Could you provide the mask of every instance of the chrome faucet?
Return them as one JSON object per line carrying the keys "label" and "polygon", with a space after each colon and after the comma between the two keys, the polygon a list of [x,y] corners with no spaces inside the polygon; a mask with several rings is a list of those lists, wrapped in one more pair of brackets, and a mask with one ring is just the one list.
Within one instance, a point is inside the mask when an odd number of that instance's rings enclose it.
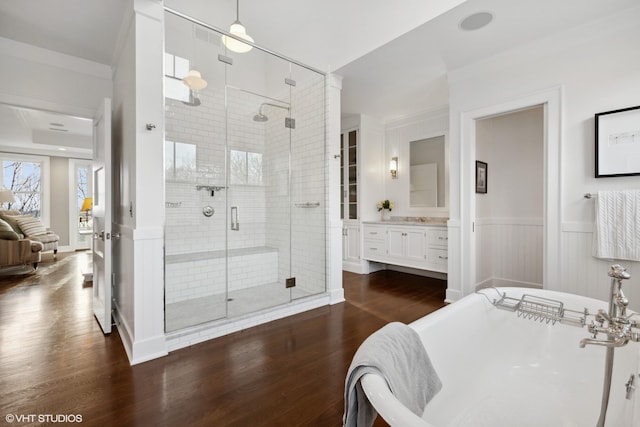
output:
{"label": "chrome faucet", "polygon": [[[584,348],[587,344],[607,347],[606,352],[602,398],[600,415],[595,427],[604,427],[605,423],[611,389],[612,375],[614,359],[614,349],[625,345],[630,341],[640,342],[640,333],[631,329],[640,329],[640,322],[630,319],[637,314],[625,315],[629,301],[622,292],[622,280],[630,279],[630,274],[622,266],[614,264],[608,274],[611,278],[611,289],[609,297],[608,313],[600,309],[592,322],[587,328],[593,337],[580,340],[580,347]],[[628,399],[635,387],[632,380],[625,385]],[[598,333],[606,333],[607,339],[597,339]]]}
{"label": "chrome faucet", "polygon": [[[629,301],[624,295],[622,291],[622,280],[630,279],[630,275],[623,266],[616,264],[611,266],[611,270],[608,274],[611,278],[611,290],[608,314],[603,310],[599,310],[591,324],[588,327],[588,331],[592,334],[592,338],[586,338],[580,341],[580,347],[584,348],[587,344],[592,345],[597,345],[609,347],[618,347],[626,345],[630,341],[640,342],[640,331],[636,332],[631,329],[640,329],[640,323],[631,319],[635,314],[627,316],[626,312]],[[603,333],[607,334],[607,339],[603,340],[597,338],[598,333]]]}
{"label": "chrome faucet", "polygon": [[[609,297],[609,314],[603,310],[599,310],[591,324],[587,327],[592,336],[591,338],[586,338],[580,341],[580,347],[584,348],[587,344],[596,345],[600,345],[608,347],[620,347],[626,344],[630,341],[640,342],[640,331],[634,331],[631,329],[640,329],[640,323],[630,318],[637,314],[627,315],[627,308],[629,301],[622,291],[622,281],[630,278],[631,276],[627,271],[627,269],[618,264],[613,264],[609,273],[609,277],[611,277],[611,294]],[[596,339],[599,333],[604,333],[608,335],[606,340]]]}

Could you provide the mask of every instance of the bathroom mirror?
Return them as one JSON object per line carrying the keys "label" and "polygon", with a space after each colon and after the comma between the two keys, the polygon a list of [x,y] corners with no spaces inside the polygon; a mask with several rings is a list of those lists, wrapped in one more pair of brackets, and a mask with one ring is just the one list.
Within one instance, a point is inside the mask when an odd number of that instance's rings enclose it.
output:
{"label": "bathroom mirror", "polygon": [[409,201],[411,207],[445,207],[445,139],[444,135],[441,135],[433,137],[410,142],[410,188]]}

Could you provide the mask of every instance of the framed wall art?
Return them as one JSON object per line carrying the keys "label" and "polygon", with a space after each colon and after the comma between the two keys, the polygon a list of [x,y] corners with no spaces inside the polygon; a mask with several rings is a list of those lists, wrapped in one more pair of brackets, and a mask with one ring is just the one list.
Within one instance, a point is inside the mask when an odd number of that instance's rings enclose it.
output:
{"label": "framed wall art", "polygon": [[485,194],[487,193],[487,163],[480,161],[476,161],[476,193]]}
{"label": "framed wall art", "polygon": [[611,111],[595,114],[595,178],[640,175],[640,106]]}

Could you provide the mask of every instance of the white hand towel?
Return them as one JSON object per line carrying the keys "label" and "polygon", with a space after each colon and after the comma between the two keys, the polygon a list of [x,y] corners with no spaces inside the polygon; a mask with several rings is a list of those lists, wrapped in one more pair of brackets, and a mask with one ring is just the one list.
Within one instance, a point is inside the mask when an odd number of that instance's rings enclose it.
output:
{"label": "white hand towel", "polygon": [[640,261],[640,190],[625,190],[623,191],[599,191],[596,200],[596,213],[595,230],[593,242],[593,256],[598,258],[623,260]]}

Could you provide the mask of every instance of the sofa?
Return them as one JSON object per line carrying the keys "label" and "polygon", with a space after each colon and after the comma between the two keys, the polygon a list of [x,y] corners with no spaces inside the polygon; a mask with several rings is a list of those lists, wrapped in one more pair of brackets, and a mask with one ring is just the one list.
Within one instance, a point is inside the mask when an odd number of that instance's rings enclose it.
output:
{"label": "sofa", "polygon": [[28,215],[22,215],[19,211],[13,210],[0,210],[0,219],[9,224],[14,232],[21,238],[40,243],[42,246],[41,252],[53,251],[54,258],[56,257],[58,249],[58,244],[60,237],[54,232],[45,228],[42,224],[39,218]]}
{"label": "sofa", "polygon": [[33,264],[34,269],[36,269],[41,259],[41,252],[44,247],[42,243],[28,239],[23,238],[17,233],[13,229],[6,221],[0,219],[0,268]]}

